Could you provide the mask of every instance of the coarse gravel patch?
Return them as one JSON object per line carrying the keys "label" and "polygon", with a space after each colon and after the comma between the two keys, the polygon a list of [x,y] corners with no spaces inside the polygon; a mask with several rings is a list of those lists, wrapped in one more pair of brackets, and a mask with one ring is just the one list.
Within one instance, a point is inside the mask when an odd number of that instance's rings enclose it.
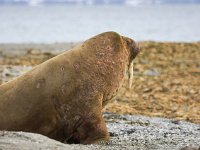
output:
{"label": "coarse gravel patch", "polygon": [[90,149],[100,149],[104,150],[115,149],[145,150],[178,150],[187,146],[196,148],[200,147],[200,125],[191,123],[190,122],[173,120],[169,119],[148,117],[141,116],[127,115],[119,115],[111,113],[104,113],[103,115],[107,123],[107,126],[110,133],[111,139],[109,142],[104,142],[97,144],[88,145],[72,144],[66,144],[53,140],[41,135],[37,134],[21,132],[16,132],[0,131],[0,149],[7,150],[35,150],[40,149],[59,150],[70,149],[68,150],[77,149],[81,149],[85,150]]}

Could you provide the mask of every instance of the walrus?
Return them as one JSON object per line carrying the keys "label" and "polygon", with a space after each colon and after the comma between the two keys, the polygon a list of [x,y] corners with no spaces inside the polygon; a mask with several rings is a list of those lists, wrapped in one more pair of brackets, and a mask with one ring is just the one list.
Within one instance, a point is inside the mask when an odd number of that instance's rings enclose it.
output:
{"label": "walrus", "polygon": [[88,39],[83,43],[71,49],[40,64],[24,74],[0,86],[0,130],[19,131],[38,133],[59,141],[70,143],[75,143],[90,144],[109,140],[109,134],[107,130],[106,125],[102,117],[102,110],[106,104],[114,98],[124,79],[127,71],[129,73],[129,77],[132,82],[132,68],[133,60],[139,52],[138,44],[133,40],[127,37],[121,36],[117,33],[113,32],[106,32]]}

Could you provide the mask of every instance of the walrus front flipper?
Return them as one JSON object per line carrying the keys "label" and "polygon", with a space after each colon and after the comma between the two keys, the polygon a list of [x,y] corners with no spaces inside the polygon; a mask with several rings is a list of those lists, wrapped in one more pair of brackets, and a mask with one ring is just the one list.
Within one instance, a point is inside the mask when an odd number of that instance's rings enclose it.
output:
{"label": "walrus front flipper", "polygon": [[[68,137],[66,140],[67,143],[72,143],[77,144],[81,143],[82,144],[88,144],[97,143],[101,141],[105,141],[109,140],[109,134],[107,130],[106,124],[103,119],[102,116],[102,101],[103,95],[101,94],[96,95],[98,96],[93,96],[90,98],[86,98],[85,102],[77,111],[82,113],[78,115],[79,117],[79,121],[78,119],[74,127],[72,128],[76,129],[70,133],[70,134],[66,132],[66,135],[68,135]],[[81,110],[84,105],[85,104],[87,105],[86,110]],[[88,101],[88,104],[85,103],[87,103]]]}
{"label": "walrus front flipper", "polygon": [[99,116],[92,116],[85,120],[82,120],[82,122],[80,126],[79,126],[71,139],[71,141],[75,141],[73,143],[90,144],[97,143],[101,141],[108,141],[110,139],[109,134],[107,130],[106,125],[102,117],[102,116],[97,115]]}
{"label": "walrus front flipper", "polygon": [[84,144],[88,144],[97,143],[103,141],[108,141],[110,139],[109,134],[107,130],[106,125],[102,117],[100,119],[99,117],[99,121],[97,118],[98,121],[94,123],[93,122],[89,122],[85,125],[88,126],[85,128],[87,128],[91,131],[89,131],[86,139],[80,142]]}

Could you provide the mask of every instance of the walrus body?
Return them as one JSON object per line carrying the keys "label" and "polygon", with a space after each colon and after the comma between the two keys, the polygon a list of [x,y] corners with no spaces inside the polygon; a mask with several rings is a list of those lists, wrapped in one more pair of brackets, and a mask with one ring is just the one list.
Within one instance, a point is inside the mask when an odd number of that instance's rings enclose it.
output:
{"label": "walrus body", "polygon": [[105,123],[102,118],[102,109],[108,101],[110,101],[115,95],[124,77],[126,68],[128,67],[135,57],[138,52],[138,48],[133,40],[121,36],[114,32],[107,32],[96,36],[84,42],[83,44],[61,54],[37,66],[30,71],[19,77],[11,81],[0,86],[0,130],[24,131],[28,132],[39,133],[60,141],[75,142],[87,144],[109,139],[109,135]]}

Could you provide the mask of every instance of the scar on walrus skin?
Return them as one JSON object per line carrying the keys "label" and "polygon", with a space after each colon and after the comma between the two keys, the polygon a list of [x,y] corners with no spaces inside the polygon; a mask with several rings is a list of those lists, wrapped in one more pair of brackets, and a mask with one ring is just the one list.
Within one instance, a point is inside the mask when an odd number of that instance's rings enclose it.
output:
{"label": "scar on walrus skin", "polygon": [[55,57],[35,67],[30,71],[0,86],[0,130],[19,131],[38,133],[63,142],[89,144],[109,140],[109,135],[104,121],[102,117],[102,110],[105,105],[114,98],[118,90],[122,84],[126,74],[126,70],[129,70],[129,76],[130,82],[129,86],[131,86],[132,82],[133,59],[135,58],[139,51],[138,45],[131,39],[120,35],[114,32],[105,32],[87,40],[82,44]]}

